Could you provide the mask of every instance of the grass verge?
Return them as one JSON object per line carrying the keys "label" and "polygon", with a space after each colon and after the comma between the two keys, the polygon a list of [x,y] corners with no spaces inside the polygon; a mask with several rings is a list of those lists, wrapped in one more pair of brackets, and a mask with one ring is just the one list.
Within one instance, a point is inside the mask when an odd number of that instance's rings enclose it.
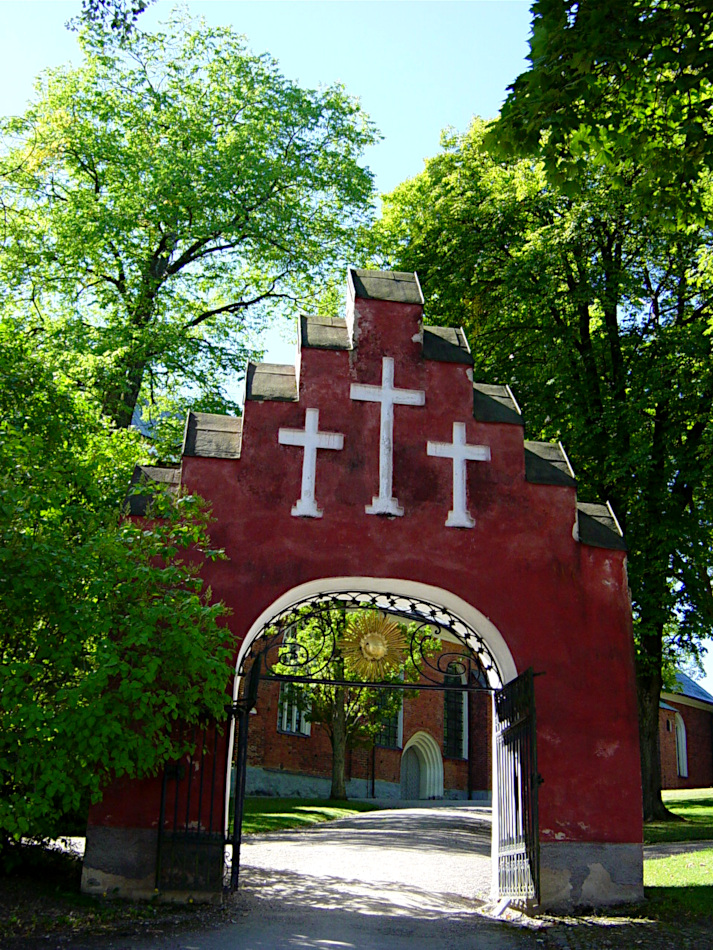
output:
{"label": "grass verge", "polygon": [[349,816],[357,813],[375,810],[378,806],[366,801],[349,801],[339,802],[327,800],[296,798],[250,798],[245,800],[243,834],[256,834],[298,828]]}
{"label": "grass verge", "polygon": [[645,913],[663,920],[676,921],[704,918],[713,918],[713,848],[670,856],[665,858],[644,861],[644,880],[645,892],[648,902]]}
{"label": "grass verge", "polygon": [[713,839],[713,788],[688,790],[671,790],[663,792],[664,804],[683,821],[649,822],[644,827],[644,844],[654,844],[665,842],[679,842]]}

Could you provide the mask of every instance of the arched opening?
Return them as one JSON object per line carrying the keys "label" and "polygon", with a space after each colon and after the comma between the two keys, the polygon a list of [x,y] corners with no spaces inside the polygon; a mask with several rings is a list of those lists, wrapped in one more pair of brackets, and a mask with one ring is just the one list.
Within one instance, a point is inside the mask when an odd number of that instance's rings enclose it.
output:
{"label": "arched opening", "polygon": [[[453,644],[454,651],[445,654],[432,669],[423,671],[426,677],[434,677],[430,688],[442,690],[447,677],[470,688],[484,690],[492,693],[516,678],[517,672],[513,658],[503,637],[490,620],[474,607],[447,590],[416,582],[390,578],[340,577],[313,581],[286,592],[260,614],[243,639],[237,660],[234,697],[236,702],[246,687],[246,676],[253,658],[262,651],[264,655],[270,640],[280,639],[299,609],[318,610],[324,605],[340,603],[346,611],[375,610],[434,631],[444,644]],[[403,750],[401,782],[412,789],[418,787],[418,798],[433,799],[442,798],[444,793],[444,771],[441,750],[433,738],[424,730],[409,738]],[[492,778],[493,844],[493,895],[498,893],[497,861],[499,824],[497,773],[494,769]],[[492,743],[492,763],[496,761],[495,738],[494,732],[487,740]],[[456,671],[452,664],[454,655],[461,664]]]}
{"label": "arched opening", "polygon": [[402,755],[401,776],[402,798],[406,800],[429,800],[442,798],[444,793],[443,763],[440,748],[432,736],[424,731],[419,731],[411,737],[405,747]]}
{"label": "arched opening", "polygon": [[687,746],[686,731],[683,719],[678,712],[675,715],[676,758],[677,756],[677,772],[679,777],[684,778],[688,778],[688,769]]}

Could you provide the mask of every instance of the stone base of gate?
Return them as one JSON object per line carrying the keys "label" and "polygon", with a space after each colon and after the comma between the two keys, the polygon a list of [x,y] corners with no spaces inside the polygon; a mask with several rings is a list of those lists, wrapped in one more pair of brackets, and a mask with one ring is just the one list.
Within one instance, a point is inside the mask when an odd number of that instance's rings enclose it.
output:
{"label": "stone base of gate", "polygon": [[601,907],[640,901],[644,899],[643,884],[643,849],[641,844],[587,843],[542,843],[540,847],[540,867],[541,901],[539,909],[571,908],[579,905]]}
{"label": "stone base of gate", "polygon": [[87,829],[86,844],[83,866],[81,888],[84,893],[135,899],[149,899],[155,896],[155,887],[158,833],[153,829],[130,829],[90,825]]}
{"label": "stone base of gate", "polygon": [[[89,825],[87,833],[81,885],[82,892],[106,897],[140,900],[156,900],[172,902],[217,903],[222,902],[222,885],[210,890],[200,889],[156,889],[156,876],[158,835],[156,830],[106,827]],[[222,843],[220,859],[222,865]]]}

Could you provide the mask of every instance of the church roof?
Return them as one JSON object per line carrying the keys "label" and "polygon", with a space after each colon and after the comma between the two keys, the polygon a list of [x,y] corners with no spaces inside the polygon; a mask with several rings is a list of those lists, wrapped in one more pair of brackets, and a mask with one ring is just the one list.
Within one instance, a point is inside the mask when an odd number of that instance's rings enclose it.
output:
{"label": "church roof", "polygon": [[688,676],[681,672],[676,672],[676,684],[677,688],[674,694],[679,693],[683,696],[713,705],[713,697],[701,686]]}

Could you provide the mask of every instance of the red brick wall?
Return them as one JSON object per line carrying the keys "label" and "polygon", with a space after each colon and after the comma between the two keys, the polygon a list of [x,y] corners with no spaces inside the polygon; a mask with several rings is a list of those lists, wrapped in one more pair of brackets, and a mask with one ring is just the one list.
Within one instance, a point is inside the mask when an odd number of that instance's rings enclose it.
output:
{"label": "red brick wall", "polygon": [[[713,711],[698,709],[676,701],[667,696],[666,703],[674,708],[681,716],[685,725],[688,763],[688,777],[684,778],[678,775],[676,748],[675,713],[664,709],[660,710],[659,724],[662,776],[662,789],[697,788],[713,786]],[[670,732],[665,724],[670,721]]]}

